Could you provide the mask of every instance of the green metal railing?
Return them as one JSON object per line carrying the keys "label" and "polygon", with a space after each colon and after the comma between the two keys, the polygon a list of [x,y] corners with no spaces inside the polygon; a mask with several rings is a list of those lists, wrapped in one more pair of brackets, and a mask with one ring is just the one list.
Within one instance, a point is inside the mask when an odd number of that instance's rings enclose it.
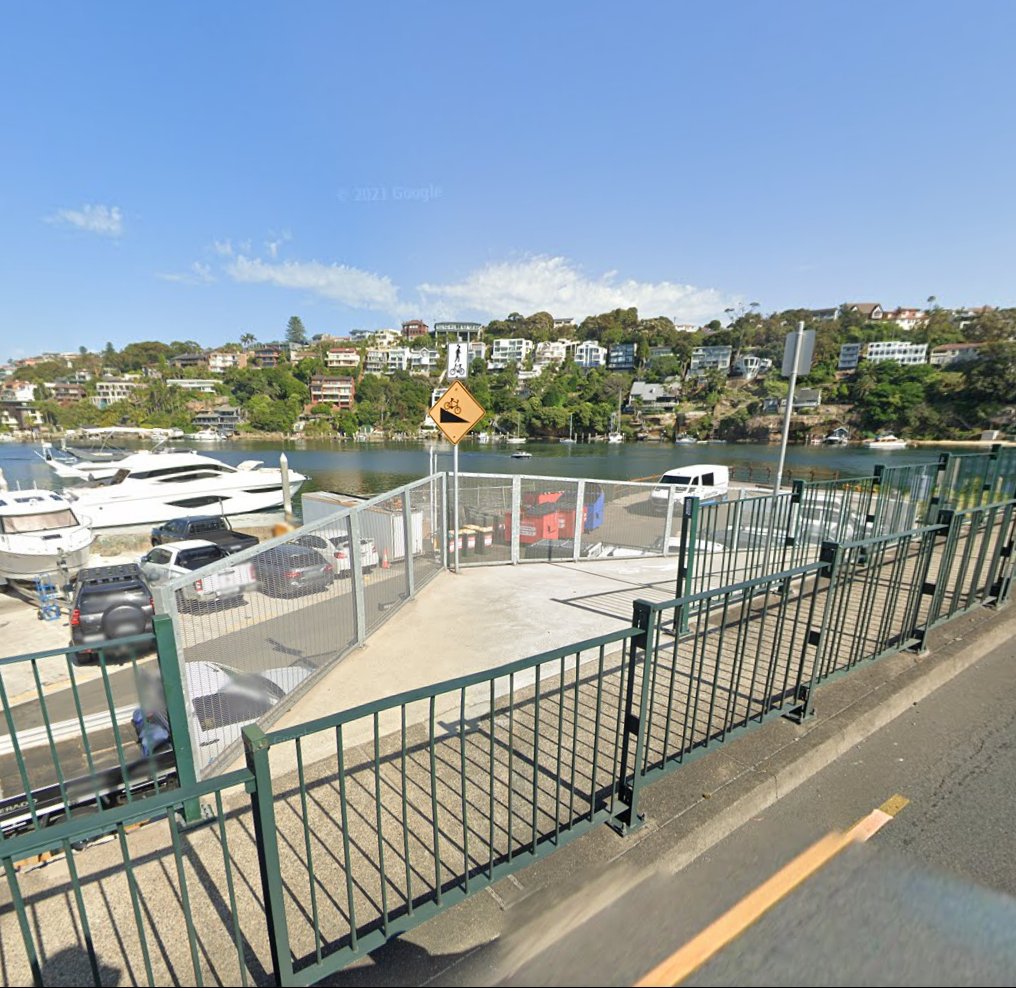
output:
{"label": "green metal railing", "polygon": [[[5,944],[23,943],[22,958],[4,969],[9,981],[50,981],[52,944],[76,930],[81,981],[107,979],[105,943],[127,958],[127,980],[245,983],[274,977],[282,984],[310,984],[603,821],[624,833],[639,826],[642,786],[774,716],[808,717],[824,680],[903,649],[924,650],[931,630],[980,606],[1005,604],[1011,596],[1016,549],[1016,506],[1008,458],[996,454],[880,470],[873,477],[794,485],[792,493],[722,506],[687,501],[673,523],[678,540],[675,596],[663,602],[636,601],[628,628],[266,734],[257,724],[242,730],[247,768],[197,784],[182,749],[178,788],[168,788],[167,766],[138,759],[125,710],[142,695],[141,680],[160,666],[174,739],[189,738],[189,711],[172,623],[157,617],[154,634],[109,645],[158,645],[158,657],[100,655],[94,669],[81,671],[70,649],[0,660],[0,692],[6,729],[4,792],[24,791],[23,824],[0,839],[7,892],[0,911]],[[54,850],[66,861],[67,879],[56,884],[17,863]],[[56,662],[68,666],[59,704],[47,683]],[[45,779],[61,812],[46,812],[37,799]],[[73,759],[85,764],[83,797],[75,803]],[[95,784],[108,761],[110,792]],[[68,918],[62,925],[50,919],[57,904]],[[210,825],[197,826],[203,799]],[[32,691],[7,689],[16,678]]]}
{"label": "green metal railing", "polygon": [[131,801],[141,793],[158,788],[166,770],[161,760],[141,757],[130,720],[145,693],[144,678],[158,675],[158,665],[154,658],[156,637],[148,633],[109,641],[100,646],[79,646],[0,658],[0,793],[0,833],[5,835],[43,826],[55,819],[95,812],[119,797]]}
{"label": "green metal railing", "polygon": [[[259,840],[275,968],[283,984],[310,984],[341,968],[396,935],[604,820],[627,822],[628,802],[615,783],[622,747],[631,649],[627,646],[639,629],[627,628],[564,648],[406,693],[296,727],[266,734],[253,726],[244,730],[248,767],[258,783],[252,799]],[[284,873],[295,892],[287,896],[278,877]]]}
{"label": "green metal railing", "polygon": [[[20,935],[22,952],[19,957],[12,929],[4,938],[4,970],[8,983],[117,983],[120,972],[108,965],[113,933],[128,964],[127,982],[153,985],[170,983],[203,985],[207,979],[226,984],[250,984],[254,944],[264,939],[263,921],[253,909],[246,924],[237,905],[243,879],[242,860],[257,853],[245,824],[227,811],[225,799],[252,786],[253,778],[245,769],[185,788],[168,790],[123,805],[67,819],[40,830],[20,834],[0,842],[0,859],[7,882],[3,913],[12,913]],[[33,872],[20,870],[19,863],[54,853],[66,864],[67,880],[47,877],[40,883]],[[212,827],[190,831],[183,823],[187,803],[211,799]],[[77,931],[78,949],[68,953],[66,931]],[[79,849],[100,839],[106,842],[82,856]],[[221,916],[221,925],[207,923],[207,916]]]}

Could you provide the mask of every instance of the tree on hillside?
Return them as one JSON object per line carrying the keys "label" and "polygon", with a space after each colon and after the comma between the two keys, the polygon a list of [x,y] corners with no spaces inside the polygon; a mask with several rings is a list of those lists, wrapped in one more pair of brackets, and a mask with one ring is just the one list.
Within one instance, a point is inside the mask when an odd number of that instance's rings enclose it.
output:
{"label": "tree on hillside", "polygon": [[286,332],[286,340],[290,343],[302,344],[307,342],[307,337],[306,330],[299,316],[294,315],[288,320]]}
{"label": "tree on hillside", "polygon": [[245,332],[240,336],[239,341],[242,347],[246,349],[252,346],[256,343],[256,335],[250,332]]}

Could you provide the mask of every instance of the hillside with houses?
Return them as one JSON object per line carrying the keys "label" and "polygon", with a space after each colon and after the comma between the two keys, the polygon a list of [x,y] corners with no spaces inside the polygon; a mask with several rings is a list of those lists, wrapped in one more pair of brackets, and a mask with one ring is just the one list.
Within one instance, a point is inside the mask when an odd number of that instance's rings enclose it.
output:
{"label": "hillside with houses", "polygon": [[799,309],[763,314],[756,304],[727,311],[727,319],[696,327],[661,316],[644,318],[632,307],[575,320],[540,312],[487,322],[406,320],[400,327],[309,336],[299,317],[292,317],[276,342],[262,342],[250,331],[210,349],[191,341],[138,341],[123,347],[21,357],[0,367],[0,431],[29,434],[93,427],[134,426],[221,434],[302,435],[326,438],[418,437],[430,428],[424,413],[447,385],[448,344],[464,344],[469,387],[488,411],[483,430],[550,438],[602,438],[616,425],[630,438],[669,440],[680,435],[762,443],[774,439],[788,388],[779,373],[785,337],[802,321],[817,333],[814,363],[795,394],[791,428],[795,441],[808,441],[839,427],[855,438],[891,431],[916,439],[977,439],[983,434],[1003,436],[1016,430],[1016,309],[944,309],[930,299],[926,308],[886,307],[876,302],[848,302],[828,309]]}

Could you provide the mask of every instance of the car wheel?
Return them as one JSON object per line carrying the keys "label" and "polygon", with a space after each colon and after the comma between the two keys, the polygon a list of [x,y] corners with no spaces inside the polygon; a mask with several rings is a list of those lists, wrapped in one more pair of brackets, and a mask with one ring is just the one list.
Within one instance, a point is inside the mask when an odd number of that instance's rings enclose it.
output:
{"label": "car wheel", "polygon": [[146,616],[139,607],[129,604],[121,604],[110,609],[103,616],[101,625],[104,636],[108,639],[120,638],[143,634],[146,629]]}

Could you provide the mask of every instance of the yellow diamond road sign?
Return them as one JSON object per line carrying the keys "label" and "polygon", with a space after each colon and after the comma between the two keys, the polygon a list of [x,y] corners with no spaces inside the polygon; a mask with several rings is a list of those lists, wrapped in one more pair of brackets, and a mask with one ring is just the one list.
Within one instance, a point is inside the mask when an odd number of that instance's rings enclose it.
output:
{"label": "yellow diamond road sign", "polygon": [[456,380],[427,413],[451,443],[456,444],[484,417],[485,410],[461,382]]}

